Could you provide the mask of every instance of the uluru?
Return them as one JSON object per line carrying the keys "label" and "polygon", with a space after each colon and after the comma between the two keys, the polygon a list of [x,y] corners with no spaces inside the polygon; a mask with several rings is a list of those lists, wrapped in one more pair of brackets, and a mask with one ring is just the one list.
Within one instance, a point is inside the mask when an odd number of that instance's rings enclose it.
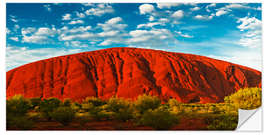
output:
{"label": "uluru", "polygon": [[20,94],[26,97],[38,97],[43,98],[56,97],[60,99],[71,99],[79,102],[88,97],[94,96],[103,99],[107,99],[113,96],[122,97],[128,99],[136,99],[138,95],[146,94],[158,96],[164,101],[174,98],[181,102],[188,103],[210,103],[223,102],[224,97],[237,91],[238,89],[248,87],[261,87],[261,72],[247,67],[198,55],[170,52],[157,50],[133,48],[126,48],[112,48],[75,54],[51,58],[31,63],[18,67],[7,72],[6,83],[6,94],[7,98]]}

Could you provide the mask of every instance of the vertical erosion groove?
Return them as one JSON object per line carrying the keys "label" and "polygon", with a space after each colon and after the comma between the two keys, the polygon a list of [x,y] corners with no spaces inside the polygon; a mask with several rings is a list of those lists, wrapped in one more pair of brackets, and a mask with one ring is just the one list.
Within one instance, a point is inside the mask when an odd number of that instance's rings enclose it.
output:
{"label": "vertical erosion groove", "polygon": [[[152,90],[147,88],[151,88],[157,90],[156,94],[161,94],[166,93],[183,101],[190,98],[194,97],[192,102],[197,102],[199,98],[210,99],[214,99],[211,97],[216,97],[220,99],[225,95],[234,92],[240,87],[261,86],[261,72],[242,66],[219,60],[194,55],[178,53],[173,53],[156,50],[133,48],[114,48],[63,56],[44,60],[28,64],[18,68],[8,71],[6,85],[8,96],[12,96],[16,94],[23,93],[30,94],[25,96],[38,95],[28,92],[34,92],[39,93],[41,98],[47,98],[51,96],[62,97],[67,93],[68,87],[77,89],[72,91],[76,92],[76,98],[85,98],[90,92],[93,96],[95,91],[97,96],[103,97],[108,96],[115,96],[119,91],[126,90],[121,96],[132,97],[128,93],[141,93],[139,86],[147,93]],[[72,72],[73,66],[76,70],[76,77]],[[83,81],[84,85],[77,84],[75,83]],[[92,86],[94,90],[86,91]],[[38,79],[34,83],[31,79]],[[76,58],[76,62],[72,61]],[[24,73],[32,73],[27,75]],[[131,90],[133,92],[125,92]],[[213,101],[218,103],[218,100]],[[27,83],[25,80],[29,80]],[[78,99],[80,102],[82,99]],[[129,82],[130,77],[131,81]]]}

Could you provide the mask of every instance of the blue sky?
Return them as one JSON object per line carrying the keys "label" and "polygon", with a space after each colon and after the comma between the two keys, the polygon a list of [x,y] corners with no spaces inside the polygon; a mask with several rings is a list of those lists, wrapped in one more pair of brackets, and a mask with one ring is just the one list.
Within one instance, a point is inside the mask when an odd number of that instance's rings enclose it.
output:
{"label": "blue sky", "polygon": [[261,4],[257,3],[164,3],[160,4],[152,3],[103,4],[105,3],[93,4],[86,3],[84,4],[50,4],[46,3],[26,4],[19,4],[11,3],[7,5],[7,30],[6,68],[9,70],[27,63],[33,62],[39,60],[57,56],[114,47],[132,47],[156,49],[174,52],[178,52],[196,54],[223,60],[243,65],[260,70],[262,65],[261,55],[262,39],[262,29]]}

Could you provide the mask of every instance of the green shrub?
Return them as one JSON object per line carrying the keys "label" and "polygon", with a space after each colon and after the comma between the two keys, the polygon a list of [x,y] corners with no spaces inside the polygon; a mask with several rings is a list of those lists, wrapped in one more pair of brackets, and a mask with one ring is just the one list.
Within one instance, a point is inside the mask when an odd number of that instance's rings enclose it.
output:
{"label": "green shrub", "polygon": [[71,99],[64,99],[63,104],[63,106],[68,107],[70,107],[72,103]]}
{"label": "green shrub", "polygon": [[138,95],[138,99],[135,101],[134,105],[135,103],[135,107],[137,111],[142,114],[143,113],[146,111],[150,110],[148,109],[153,109],[151,110],[158,108],[161,104],[161,102],[159,98],[155,96],[144,95],[140,95],[139,97]]}
{"label": "green shrub", "polygon": [[96,97],[87,97],[84,101],[84,103],[91,103],[95,106],[101,106],[105,104],[105,102],[100,99]]}
{"label": "green shrub", "polygon": [[42,119],[43,117],[41,113],[39,112],[28,112],[27,115],[28,118],[33,121],[37,121],[36,122]]}
{"label": "green shrub", "polygon": [[208,124],[207,129],[212,130],[233,130],[237,127],[238,121],[238,117],[237,115],[223,114],[222,115],[216,116],[212,116],[211,118],[207,118],[206,120],[207,126]]}
{"label": "green shrub", "polygon": [[126,100],[119,98],[113,97],[109,99],[107,103],[107,107],[106,108],[110,111],[115,112],[119,112],[120,109],[124,109],[129,107],[130,103]]}
{"label": "green shrub", "polygon": [[169,99],[168,102],[167,101],[169,111],[174,114],[178,114],[183,112],[181,105],[179,104],[182,104],[175,99]]}
{"label": "green shrub", "polygon": [[74,103],[71,103],[70,107],[76,112],[78,112],[82,107],[82,105],[76,102],[72,102]]}
{"label": "green shrub", "polygon": [[60,106],[61,101],[59,99],[55,98],[51,98],[47,99],[44,99],[40,104],[40,111],[43,113],[44,117],[48,119],[49,120],[51,120],[52,117],[50,116],[52,112]]}
{"label": "green shrub", "polygon": [[216,114],[220,114],[221,113],[220,108],[215,105],[212,105],[209,107],[209,111],[212,113]]}
{"label": "green shrub", "polygon": [[32,128],[33,122],[27,118],[26,114],[29,110],[31,107],[31,102],[23,97],[24,96],[18,95],[16,95],[7,100],[6,105],[6,124],[7,128],[14,127],[12,128],[20,129],[25,130],[23,129],[28,129]]}
{"label": "green shrub", "polygon": [[30,99],[30,100],[32,107],[32,109],[37,108],[35,107],[40,106],[41,101],[42,102],[41,98],[37,97],[33,98]]}
{"label": "green shrub", "polygon": [[23,130],[28,130],[32,128],[33,128],[34,123],[33,122],[33,121],[29,119],[25,116],[17,116],[15,117],[9,118],[9,120],[7,122],[7,128],[10,129],[8,128],[13,128]]}
{"label": "green shrub", "polygon": [[123,121],[127,121],[131,119],[133,119],[133,113],[131,108],[128,108],[124,109],[120,109],[118,112],[114,113],[114,117],[116,120]]}
{"label": "green shrub", "polygon": [[132,114],[133,112],[131,104],[129,101],[119,98],[118,98],[113,97],[108,100],[106,109],[110,112],[114,112],[113,115],[114,113],[113,117],[117,120],[124,121],[126,121],[133,118],[133,114]]}
{"label": "green shrub", "polygon": [[82,103],[81,105],[83,106],[81,107],[83,111],[84,109],[84,112],[88,112],[90,116],[94,119],[99,121],[100,120],[109,119],[109,117],[106,113],[106,110],[104,110],[100,107],[102,106],[96,106],[92,104],[94,103],[88,102],[86,103]]}
{"label": "green shrub", "polygon": [[95,114],[95,119],[98,120],[109,120],[116,114],[113,112],[111,112],[104,110],[99,109],[101,110]]}
{"label": "green shrub", "polygon": [[160,107],[153,110],[152,109],[148,109],[148,111],[144,112],[144,113],[140,119],[139,122],[139,124],[152,127],[153,128],[159,130],[164,130],[169,129],[173,126],[179,123],[179,117],[178,119],[177,115],[171,113],[166,109],[164,107]]}
{"label": "green shrub", "polygon": [[24,98],[24,97],[20,95],[16,95],[12,97],[13,98],[8,99],[6,103],[6,107],[7,115],[14,116],[24,116],[28,111],[31,107],[30,101]]}
{"label": "green shrub", "polygon": [[65,126],[69,124],[73,120],[75,116],[75,112],[69,107],[60,107],[56,109],[51,113],[52,120],[53,119],[59,122]]}
{"label": "green shrub", "polygon": [[225,103],[233,104],[234,105],[239,108],[244,109],[253,109],[257,108],[261,106],[261,96],[262,92],[261,88],[243,88],[245,89],[240,89],[235,93],[229,96],[226,96],[224,99]]}

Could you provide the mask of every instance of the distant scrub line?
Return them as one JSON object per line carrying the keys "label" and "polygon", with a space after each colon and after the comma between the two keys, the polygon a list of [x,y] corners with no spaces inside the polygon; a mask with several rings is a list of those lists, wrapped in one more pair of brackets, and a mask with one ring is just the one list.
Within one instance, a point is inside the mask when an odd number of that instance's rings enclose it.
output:
{"label": "distant scrub line", "polygon": [[138,96],[137,100],[133,102],[125,99],[114,97],[104,101],[95,97],[87,97],[82,103],[72,102],[69,98],[62,101],[56,98],[41,99],[39,98],[31,98],[27,99],[20,95],[16,95],[7,100],[7,129],[23,130],[32,129],[37,121],[56,121],[60,123],[64,126],[67,126],[74,121],[79,123],[82,127],[86,127],[86,123],[94,121],[108,121],[115,120],[121,122],[132,122],[136,126],[146,126],[158,130],[163,130],[170,129],[174,126],[180,124],[183,117],[187,117],[194,118],[203,117],[204,121],[207,125],[206,129],[211,130],[232,130],[236,128],[238,121],[238,108],[245,109],[255,109],[261,105],[261,88],[244,88],[246,89],[241,89],[237,92],[224,98],[225,103],[220,103],[198,104],[194,103],[186,104],[178,102],[176,99],[170,99],[167,103],[162,104],[160,99],[155,96],[144,95]]}

